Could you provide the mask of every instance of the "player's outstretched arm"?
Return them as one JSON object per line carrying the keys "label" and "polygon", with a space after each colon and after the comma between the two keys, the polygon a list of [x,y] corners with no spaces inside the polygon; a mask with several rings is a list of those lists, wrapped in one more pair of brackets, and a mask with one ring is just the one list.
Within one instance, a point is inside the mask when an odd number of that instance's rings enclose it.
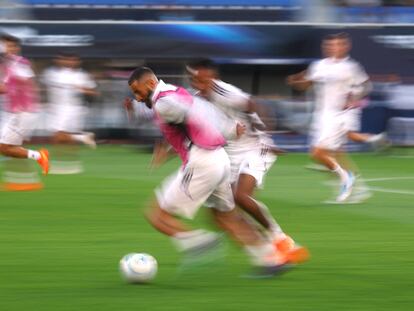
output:
{"label": "player's outstretched arm", "polygon": [[272,118],[268,118],[269,114],[265,106],[258,103],[255,100],[251,99],[249,101],[249,106],[248,108],[250,121],[253,127],[258,130],[262,131],[266,131],[272,130],[275,126],[274,122],[267,122]]}
{"label": "player's outstretched arm", "polygon": [[368,80],[366,80],[358,86],[357,91],[354,91],[348,95],[347,101],[344,108],[347,109],[352,109],[360,107],[362,103],[363,104],[365,97],[366,99],[372,90],[372,83]]}
{"label": "player's outstretched arm", "polygon": [[169,159],[174,153],[170,145],[165,141],[160,141],[155,143],[154,148],[153,154],[150,166],[152,169],[157,168],[159,167]]}
{"label": "player's outstretched arm", "polygon": [[128,121],[129,122],[131,123],[135,118],[134,113],[133,101],[130,97],[126,97],[123,102],[124,109],[125,109],[127,113]]}
{"label": "player's outstretched arm", "polygon": [[296,74],[290,75],[287,77],[286,82],[288,85],[298,90],[302,91],[306,91],[308,88],[312,86],[312,81],[307,79],[307,77],[306,79],[307,71],[303,71],[301,72]]}
{"label": "player's outstretched arm", "polygon": [[91,96],[98,96],[99,94],[99,92],[95,90],[97,89],[92,88],[88,88],[82,87],[84,88],[80,88],[80,90],[84,95]]}

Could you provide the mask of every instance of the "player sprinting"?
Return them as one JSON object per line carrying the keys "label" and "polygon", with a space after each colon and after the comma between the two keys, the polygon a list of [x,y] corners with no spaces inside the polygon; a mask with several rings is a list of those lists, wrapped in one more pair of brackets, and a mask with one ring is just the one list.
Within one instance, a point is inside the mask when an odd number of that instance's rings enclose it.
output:
{"label": "player sprinting", "polygon": [[19,39],[10,35],[3,35],[1,41],[5,50],[2,66],[3,76],[2,82],[0,85],[0,91],[4,94],[5,100],[5,109],[6,115],[4,125],[3,123],[0,139],[0,153],[8,157],[25,159],[26,158],[34,160],[40,165],[44,174],[47,174],[49,170],[49,155],[47,149],[33,150],[26,149],[22,147],[23,141],[30,136],[31,129],[33,128],[34,114],[37,109],[37,92],[34,77],[35,76],[30,63],[27,59],[19,55],[21,50]]}
{"label": "player sprinting", "polygon": [[[268,274],[274,274],[280,271],[286,262],[285,258],[275,251],[273,245],[261,236],[249,223],[244,220],[235,208],[229,180],[230,176],[230,165],[228,157],[223,148],[225,140],[219,131],[205,120],[205,116],[200,114],[193,106],[193,97],[185,89],[167,84],[157,78],[150,68],[140,67],[133,72],[129,79],[129,86],[138,102],[143,102],[154,111],[155,117],[163,136],[181,158],[183,165],[175,175],[166,180],[162,186],[156,191],[156,200],[147,216],[149,221],[154,228],[170,237],[181,251],[190,252],[200,252],[218,241],[215,234],[201,230],[192,230],[186,227],[177,217],[193,218],[201,205],[207,201],[213,204],[212,212],[217,223],[243,245],[245,249],[250,256],[254,265],[260,267],[261,272]],[[127,103],[127,109],[132,108]]]}
{"label": "player sprinting", "polygon": [[55,60],[55,66],[47,69],[43,74],[42,79],[47,88],[48,101],[50,110],[50,127],[54,133],[52,139],[55,144],[58,144],[61,157],[56,156],[56,162],[53,163],[53,167],[51,173],[60,173],[65,174],[81,172],[80,161],[69,162],[64,160],[64,156],[72,154],[76,159],[76,154],[71,149],[67,150],[63,147],[80,143],[95,148],[96,146],[93,133],[83,132],[84,122],[86,111],[83,102],[83,96],[87,95],[92,96],[97,95],[95,82],[91,78],[89,74],[80,68],[80,60],[78,55],[69,53],[60,53]]}
{"label": "player sprinting", "polygon": [[264,178],[276,159],[276,149],[271,138],[263,131],[265,127],[255,111],[254,104],[249,95],[236,87],[219,79],[217,67],[212,61],[206,59],[192,62],[187,68],[191,76],[191,86],[198,91],[198,95],[206,99],[223,112],[230,120],[234,120],[245,125],[246,129],[245,133],[236,139],[229,137],[225,149],[229,156],[231,167],[231,177],[230,181],[233,189],[235,202],[240,207],[266,229],[279,251],[283,252],[290,262],[300,262],[306,260],[309,255],[306,249],[296,244],[290,237],[286,235],[271,214],[265,204],[254,198],[255,189],[263,185]]}
{"label": "player sprinting", "polygon": [[338,176],[340,183],[339,193],[336,198],[335,203],[345,203],[350,198],[355,181],[355,174],[340,160],[344,157],[343,147],[346,142],[348,133],[353,130],[352,126],[355,116],[353,109],[358,109],[362,99],[368,95],[371,89],[369,78],[360,64],[350,57],[351,42],[349,36],[343,33],[326,36],[322,43],[322,50],[325,58],[312,63],[306,71],[288,77],[288,85],[304,90],[314,85],[316,106],[311,127],[311,154],[314,160],[324,165],[328,169]]}

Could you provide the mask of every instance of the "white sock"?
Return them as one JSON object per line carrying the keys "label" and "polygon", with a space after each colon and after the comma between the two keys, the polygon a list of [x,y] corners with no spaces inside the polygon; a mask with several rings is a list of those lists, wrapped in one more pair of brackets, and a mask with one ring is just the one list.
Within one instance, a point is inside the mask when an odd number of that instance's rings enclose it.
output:
{"label": "white sock", "polygon": [[349,176],[347,171],[342,168],[337,164],[337,167],[333,170],[331,171],[334,172],[336,174],[337,174],[341,181],[341,183],[347,183],[349,179]]}
{"label": "white sock", "polygon": [[244,247],[246,252],[249,256],[252,264],[256,266],[273,266],[278,264],[282,262],[282,259],[277,257],[277,253],[274,247],[271,243],[266,243],[259,245],[247,245]]}
{"label": "white sock", "polygon": [[192,248],[203,244],[213,240],[217,238],[217,236],[215,233],[200,229],[201,230],[195,230],[177,233],[172,239],[173,243],[179,251],[185,251]]}
{"label": "white sock", "polygon": [[383,135],[381,134],[378,134],[370,136],[367,140],[367,142],[371,143],[375,143],[383,139]]}
{"label": "white sock", "polygon": [[32,150],[28,150],[28,154],[27,158],[29,159],[38,160],[41,158],[41,154],[37,151]]}
{"label": "white sock", "polygon": [[277,239],[279,239],[285,235],[279,224],[276,221],[270,212],[267,206],[263,203],[255,200],[255,201],[259,207],[262,213],[270,224],[270,230],[269,228],[270,233],[270,237],[272,240]]}
{"label": "white sock", "polygon": [[86,143],[88,139],[88,138],[87,134],[72,134],[71,136],[75,141],[80,142],[86,144]]}

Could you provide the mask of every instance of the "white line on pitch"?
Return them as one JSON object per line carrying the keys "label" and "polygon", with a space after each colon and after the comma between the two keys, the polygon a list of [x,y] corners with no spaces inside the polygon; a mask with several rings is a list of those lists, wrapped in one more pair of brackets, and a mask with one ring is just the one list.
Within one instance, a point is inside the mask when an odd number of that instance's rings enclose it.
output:
{"label": "white line on pitch", "polygon": [[369,187],[370,190],[378,192],[393,193],[397,194],[414,195],[414,191],[407,191],[395,189],[390,189],[375,187]]}
{"label": "white line on pitch", "polygon": [[414,179],[414,176],[406,176],[404,177],[389,177],[379,178],[363,179],[363,181],[367,182],[380,181],[397,180],[407,180]]}

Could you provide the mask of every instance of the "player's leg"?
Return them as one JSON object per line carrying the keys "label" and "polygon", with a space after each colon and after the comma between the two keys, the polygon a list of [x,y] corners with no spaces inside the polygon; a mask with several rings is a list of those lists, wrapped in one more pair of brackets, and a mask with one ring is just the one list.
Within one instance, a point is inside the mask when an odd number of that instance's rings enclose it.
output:
{"label": "player's leg", "polygon": [[264,204],[254,199],[253,196],[256,186],[256,178],[248,174],[242,173],[239,177],[237,184],[234,188],[234,196],[236,204],[240,207],[252,217],[259,223],[267,230],[270,231],[276,235],[284,233],[280,227],[276,222]]}
{"label": "player's leg", "polygon": [[350,175],[348,171],[340,165],[338,161],[335,156],[335,152],[321,147],[316,146],[311,149],[311,155],[314,160],[324,165],[330,171],[337,175],[343,185],[349,183]]}
{"label": "player's leg", "polygon": [[345,168],[347,171],[351,171],[354,175],[356,179],[353,191],[351,196],[348,200],[352,203],[360,203],[370,198],[372,194],[368,187],[363,180],[359,169],[356,163],[349,157],[345,151],[338,150],[336,153],[336,157],[341,166]]}
{"label": "player's leg", "polygon": [[364,133],[362,133],[355,131],[349,131],[347,135],[348,139],[352,140],[352,141],[361,143],[365,143],[370,141],[372,135]]}
{"label": "player's leg", "polygon": [[333,173],[339,178],[340,182],[340,188],[339,193],[336,200],[339,203],[346,201],[350,196],[352,192],[353,186],[355,181],[355,177],[352,171],[348,170],[340,165],[339,161],[335,158],[335,152],[318,147],[314,147],[312,150],[312,156],[314,160],[319,162],[323,164]]}
{"label": "player's leg", "polygon": [[[378,149],[385,146],[387,143],[386,135],[382,134],[373,135],[360,132],[361,126],[361,121],[362,109],[350,109],[345,116],[345,128],[347,131],[346,138],[350,140],[361,143],[366,143],[371,144],[374,149]],[[359,170],[357,166],[346,153],[343,149],[338,149],[335,156],[342,167],[348,171],[352,172],[356,180],[354,188],[348,201],[355,203],[358,203],[369,198],[371,194],[361,177]]]}
{"label": "player's leg", "polygon": [[362,109],[357,108],[353,109],[347,111],[345,117],[345,126],[348,131],[347,134],[347,138],[355,142],[369,144],[371,145],[373,149],[378,150],[387,148],[390,144],[390,143],[385,132],[384,133],[374,134],[365,133],[361,132],[361,121]]}
{"label": "player's leg", "polygon": [[339,203],[346,201],[352,193],[352,190],[355,180],[353,173],[342,167],[335,156],[335,151],[340,150],[345,143],[347,138],[346,135],[348,131],[346,115],[334,116],[330,119],[324,119],[317,129],[312,144],[311,156],[316,161],[324,165],[339,178],[341,184],[340,185],[339,193],[336,200]]}
{"label": "player's leg", "polygon": [[361,143],[365,143],[371,145],[373,149],[379,151],[379,150],[383,150],[391,146],[391,143],[387,137],[386,133],[373,134],[363,133],[355,131],[349,131],[347,135],[348,139],[349,139],[355,142]]}
{"label": "player's leg", "polygon": [[80,106],[60,105],[62,106],[54,106],[53,111],[52,127],[54,128],[55,132],[53,137],[53,141],[58,144],[74,144],[79,143],[84,144],[92,148],[96,148],[95,135],[90,132],[83,132],[82,130],[84,126],[84,120],[86,112],[84,107]]}
{"label": "player's leg", "polygon": [[256,226],[251,222],[249,222],[239,210],[234,208],[233,197],[228,178],[224,178],[221,184],[218,186],[209,199],[209,203],[213,203],[212,212],[217,225],[230,235],[236,241],[241,245],[249,257],[253,265],[257,269],[256,274],[270,276],[279,273],[287,262],[287,258],[281,253],[276,250],[271,242],[267,238],[258,231]]}
{"label": "player's leg", "polygon": [[263,150],[259,153],[251,152],[246,161],[242,164],[238,181],[234,192],[236,204],[239,206],[259,223],[263,226],[277,249],[288,257],[290,262],[300,263],[310,258],[307,249],[296,244],[292,238],[285,234],[280,226],[270,212],[267,206],[263,203],[254,198],[254,193],[256,188],[262,186],[264,177],[266,173],[276,160],[275,154],[267,154]]}
{"label": "player's leg", "polygon": [[54,150],[54,161],[52,164],[52,174],[77,174],[83,171],[82,163],[79,157],[79,144],[84,144],[89,146],[92,148],[96,148],[96,144],[94,138],[94,134],[81,132],[83,125],[84,114],[83,113],[83,107],[63,105],[57,105],[52,107],[52,116],[50,124],[53,131],[52,141],[55,145]]}
{"label": "player's leg", "polygon": [[156,230],[169,237],[180,252],[186,252],[187,255],[194,251],[198,255],[212,247],[216,246],[219,242],[219,238],[215,233],[204,230],[196,229],[197,230],[192,229],[186,225],[176,217],[161,207],[157,200],[152,204],[150,210],[146,213],[146,217],[149,222]]}
{"label": "player's leg", "polygon": [[44,174],[47,174],[49,169],[49,155],[47,150],[43,149],[37,150],[32,150],[21,147],[26,136],[28,136],[28,125],[26,124],[29,119],[28,114],[20,114],[11,114],[10,116],[6,121],[2,129],[0,140],[0,153],[5,156],[14,158],[25,159],[25,158],[35,160],[42,168]]}
{"label": "player's leg", "polygon": [[88,132],[83,132],[71,133],[63,131],[57,131],[54,135],[52,139],[52,141],[56,144],[72,144],[81,143],[91,147],[92,148],[96,148],[95,136],[94,133]]}
{"label": "player's leg", "polygon": [[4,143],[0,143],[0,153],[5,156],[10,157],[23,159],[27,159],[27,158],[36,160],[40,159],[40,152],[33,150],[29,150],[17,145],[6,144]]}
{"label": "player's leg", "polygon": [[333,156],[331,151],[320,147],[316,146],[311,149],[311,156],[313,160],[319,163],[324,165],[325,167],[331,171],[334,171],[338,166],[339,165],[334,156]]}
{"label": "player's leg", "polygon": [[[260,149],[247,152],[236,153],[232,152],[230,157],[231,167],[231,175],[230,180],[232,184],[234,199],[237,205],[247,212],[252,217],[267,230],[275,229],[276,232],[282,231],[268,211],[265,205],[260,202],[256,201],[253,197],[254,192],[257,185],[257,179],[262,180],[264,174],[272,165],[276,158],[274,155],[270,162],[266,163]],[[256,168],[255,172],[249,172],[249,165]]]}
{"label": "player's leg", "polygon": [[147,219],[152,226],[160,232],[168,236],[172,237],[180,233],[187,232],[191,230],[187,227],[180,221],[175,217],[166,211],[160,208],[158,201],[154,201],[150,209],[146,214]]}
{"label": "player's leg", "polygon": [[214,170],[206,171],[204,167],[200,167],[197,162],[195,164],[194,157],[190,154],[190,160],[186,167],[181,169],[174,175],[166,179],[160,188],[156,192],[156,199],[147,215],[147,219],[154,228],[164,234],[170,237],[172,241],[179,251],[183,252],[189,257],[200,256],[203,252],[207,252],[211,247],[218,244],[219,239],[217,234],[204,230],[194,230],[183,224],[179,217],[183,218],[192,219],[195,215],[200,207],[207,199],[213,191],[215,186],[219,181],[219,177],[216,172],[220,166],[216,165]]}

